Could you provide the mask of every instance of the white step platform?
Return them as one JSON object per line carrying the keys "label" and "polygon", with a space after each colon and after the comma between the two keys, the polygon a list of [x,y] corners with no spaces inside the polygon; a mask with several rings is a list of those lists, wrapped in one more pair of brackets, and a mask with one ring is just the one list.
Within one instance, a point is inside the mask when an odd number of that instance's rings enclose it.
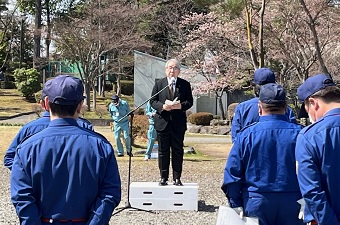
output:
{"label": "white step platform", "polygon": [[176,186],[169,182],[169,184],[165,186],[159,186],[158,182],[132,182],[130,186],[130,202],[131,206],[137,208],[147,210],[189,210],[198,211],[198,183],[183,183],[183,186]]}

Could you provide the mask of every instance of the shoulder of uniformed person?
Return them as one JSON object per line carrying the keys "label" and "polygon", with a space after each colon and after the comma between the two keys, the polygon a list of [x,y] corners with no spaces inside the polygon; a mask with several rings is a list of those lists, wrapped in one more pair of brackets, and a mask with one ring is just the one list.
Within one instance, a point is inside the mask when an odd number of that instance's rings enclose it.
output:
{"label": "shoulder of uniformed person", "polygon": [[90,125],[91,125],[91,122],[86,119],[82,117],[78,117],[78,119],[79,119],[85,123],[86,123]]}
{"label": "shoulder of uniformed person", "polygon": [[253,126],[257,124],[259,122],[254,122],[252,123],[247,125],[240,130],[240,132]]}
{"label": "shoulder of uniformed person", "polygon": [[110,102],[109,109],[116,109],[117,108],[116,105],[115,106],[112,102],[111,104]]}
{"label": "shoulder of uniformed person", "polygon": [[319,120],[303,128],[300,132],[301,134],[305,134],[309,132],[317,125],[324,120],[324,118],[320,118]]}

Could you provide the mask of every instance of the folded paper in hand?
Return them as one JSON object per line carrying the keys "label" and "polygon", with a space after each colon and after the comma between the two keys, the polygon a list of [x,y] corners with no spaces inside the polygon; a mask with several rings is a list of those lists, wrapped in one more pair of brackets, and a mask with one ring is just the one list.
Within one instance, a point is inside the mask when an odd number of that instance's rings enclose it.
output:
{"label": "folded paper in hand", "polygon": [[174,105],[180,103],[180,102],[181,101],[177,100],[177,96],[173,101],[167,99],[165,102],[166,105]]}
{"label": "folded paper in hand", "polygon": [[233,209],[228,206],[220,206],[219,209],[217,221],[216,225],[258,225],[259,223],[258,219],[256,218],[250,217],[246,217],[240,218],[240,214],[239,216]]}

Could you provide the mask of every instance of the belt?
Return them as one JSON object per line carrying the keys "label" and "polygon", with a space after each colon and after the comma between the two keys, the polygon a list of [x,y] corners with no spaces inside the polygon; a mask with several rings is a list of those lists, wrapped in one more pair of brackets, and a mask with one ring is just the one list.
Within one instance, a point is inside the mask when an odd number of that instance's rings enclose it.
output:
{"label": "belt", "polygon": [[86,222],[87,220],[86,218],[82,218],[70,219],[53,219],[45,218],[41,218],[41,221],[44,222],[48,223],[59,222],[63,223],[72,222]]}

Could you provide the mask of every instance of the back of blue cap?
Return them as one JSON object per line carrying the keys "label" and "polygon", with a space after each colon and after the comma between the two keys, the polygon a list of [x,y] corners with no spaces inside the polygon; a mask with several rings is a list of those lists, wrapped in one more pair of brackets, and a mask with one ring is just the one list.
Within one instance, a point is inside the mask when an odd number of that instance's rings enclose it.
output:
{"label": "back of blue cap", "polygon": [[256,69],[254,73],[254,83],[258,85],[263,85],[269,83],[275,83],[275,75],[273,71],[268,68],[258,68],[260,69]]}
{"label": "back of blue cap", "polygon": [[82,101],[85,97],[83,96],[84,88],[81,80],[78,78],[67,75],[60,75],[50,80],[45,83],[43,90],[47,95],[49,99],[49,101],[56,104],[65,105],[73,105],[77,104]]}

